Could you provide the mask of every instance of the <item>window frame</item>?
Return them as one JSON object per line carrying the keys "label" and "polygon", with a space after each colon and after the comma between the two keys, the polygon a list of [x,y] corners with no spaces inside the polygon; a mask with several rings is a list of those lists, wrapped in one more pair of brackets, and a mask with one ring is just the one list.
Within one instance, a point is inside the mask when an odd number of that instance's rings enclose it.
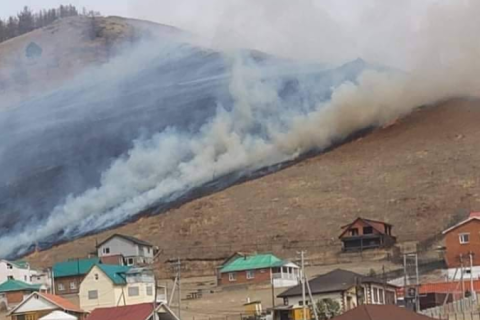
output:
{"label": "window frame", "polygon": [[233,282],[237,281],[236,272],[231,272],[228,274],[229,282]]}
{"label": "window frame", "polygon": [[246,273],[246,279],[249,280],[255,279],[255,270],[247,270]]}
{"label": "window frame", "polygon": [[[98,290],[90,290],[87,292],[88,298],[88,300],[98,300],[98,295],[99,297]],[[93,294],[94,292],[94,296]]]}
{"label": "window frame", "polygon": [[[138,286],[134,286],[136,287],[128,287],[127,290],[128,297],[136,297],[140,296],[140,290]],[[133,292],[130,290],[134,290]]]}
{"label": "window frame", "polygon": [[146,289],[146,295],[149,296],[153,296],[153,286],[147,286]]}
{"label": "window frame", "polygon": [[57,287],[58,291],[64,292],[65,291],[66,291],[65,285],[63,283],[59,282],[58,284],[57,282]]}
{"label": "window frame", "polygon": [[[374,233],[374,230],[372,226],[364,226],[362,230],[364,236],[365,235],[369,235]],[[369,230],[370,230],[372,231],[367,233],[366,230],[366,229]]]}
{"label": "window frame", "polygon": [[110,254],[111,250],[110,251],[110,247],[103,247],[102,252],[104,254]]}
{"label": "window frame", "polygon": [[[460,233],[458,234],[459,238],[459,243],[462,244],[469,244],[470,242],[470,233]],[[466,236],[467,237],[467,241],[464,241],[464,238],[462,238]]]}
{"label": "window frame", "polygon": [[70,291],[71,290],[78,290],[78,287],[75,281],[71,281],[69,284]]}

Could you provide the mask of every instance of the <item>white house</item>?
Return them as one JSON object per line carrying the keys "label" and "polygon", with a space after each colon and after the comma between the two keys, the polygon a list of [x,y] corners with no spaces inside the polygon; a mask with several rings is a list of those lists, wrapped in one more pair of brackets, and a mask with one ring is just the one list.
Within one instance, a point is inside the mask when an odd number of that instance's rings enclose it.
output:
{"label": "white house", "polygon": [[125,260],[125,264],[130,266],[137,265],[153,264],[154,252],[154,247],[150,244],[142,240],[129,236],[118,234],[114,234],[99,244],[97,246],[98,257],[102,259],[108,257],[123,256]]}
{"label": "white house", "polygon": [[18,280],[22,281],[26,283],[32,284],[32,277],[40,272],[31,269],[29,264],[25,262],[13,262],[5,260],[0,260],[0,283],[4,283],[8,280]]}
{"label": "white house", "polygon": [[[125,305],[131,305],[145,303],[162,302],[166,301],[166,293],[155,289],[155,279],[152,271],[144,268],[132,268],[127,266],[109,265],[98,264],[93,266],[80,285],[79,299],[81,308],[87,311],[91,311],[97,308],[106,308]],[[155,299],[155,292],[157,291],[157,299]]]}
{"label": "white house", "polygon": [[[312,294],[314,302],[326,299],[331,299],[338,302],[341,308],[342,312],[352,309],[362,304],[396,304],[396,286],[386,283],[376,278],[365,276],[352,272],[339,269],[338,269],[308,281]],[[294,307],[303,306],[302,289],[302,285],[296,285],[277,296],[284,299],[284,305]],[[307,294],[307,299],[306,304],[311,304]]]}

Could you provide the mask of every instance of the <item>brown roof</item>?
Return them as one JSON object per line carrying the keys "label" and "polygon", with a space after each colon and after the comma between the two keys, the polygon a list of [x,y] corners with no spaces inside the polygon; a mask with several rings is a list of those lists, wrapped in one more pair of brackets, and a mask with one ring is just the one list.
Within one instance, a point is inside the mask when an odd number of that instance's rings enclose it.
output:
{"label": "brown roof", "polygon": [[133,305],[123,306],[107,308],[96,308],[86,320],[145,320],[149,318],[152,314],[154,310],[152,303],[145,303]]}
{"label": "brown roof", "polygon": [[47,293],[37,293],[41,296],[42,296],[46,299],[55,304],[64,310],[69,311],[77,312],[80,313],[84,313],[84,311],[74,304],[68,300],[59,296]]}
{"label": "brown roof", "polygon": [[354,309],[350,310],[339,316],[332,319],[333,320],[433,320],[435,319],[414,312],[409,310],[392,305],[362,305]]}
{"label": "brown roof", "polygon": [[381,234],[385,234],[385,230],[384,226],[393,226],[390,224],[385,222],[358,217],[358,218],[353,221],[352,223],[345,225],[341,227],[342,231],[341,235],[338,237],[340,238],[348,231],[350,227],[354,225],[357,221],[361,220],[362,221],[366,224],[370,226],[374,229]]}

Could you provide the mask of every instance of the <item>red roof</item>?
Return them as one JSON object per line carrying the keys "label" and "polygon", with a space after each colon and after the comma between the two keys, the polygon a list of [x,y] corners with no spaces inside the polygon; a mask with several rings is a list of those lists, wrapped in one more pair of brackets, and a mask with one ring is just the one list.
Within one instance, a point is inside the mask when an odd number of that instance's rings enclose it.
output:
{"label": "red roof", "polygon": [[88,320],[145,320],[149,318],[154,311],[153,307],[153,303],[145,303],[141,304],[133,305],[107,308],[101,308],[95,309],[87,319]]}
{"label": "red roof", "polygon": [[480,218],[480,212],[471,212],[469,216],[469,218]]}
{"label": "red roof", "polygon": [[[462,285],[460,281],[450,282],[428,283],[420,285],[420,294],[435,293],[453,293],[458,292],[456,293],[462,292]],[[474,280],[473,283],[475,292],[480,292],[480,280]],[[471,287],[470,280],[464,280],[464,289],[470,291]]]}
{"label": "red roof", "polygon": [[358,307],[348,311],[341,315],[332,319],[333,320],[400,320],[433,320],[433,318],[418,314],[412,311],[392,305],[362,305]]}
{"label": "red roof", "polygon": [[74,304],[68,300],[59,296],[47,293],[39,293],[39,295],[43,296],[43,297],[52,302],[61,308],[65,310],[70,311],[81,313],[84,313],[84,311]]}

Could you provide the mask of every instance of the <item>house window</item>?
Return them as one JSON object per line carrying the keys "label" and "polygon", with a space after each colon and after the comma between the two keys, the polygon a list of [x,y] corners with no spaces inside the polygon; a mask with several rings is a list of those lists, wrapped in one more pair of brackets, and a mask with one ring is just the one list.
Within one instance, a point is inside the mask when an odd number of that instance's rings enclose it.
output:
{"label": "house window", "polygon": [[356,236],[360,233],[359,232],[358,228],[353,228],[351,229],[350,230],[350,236]]}
{"label": "house window", "polygon": [[77,288],[76,282],[72,281],[71,283],[70,281],[70,290],[76,290]]}
{"label": "house window", "polygon": [[229,281],[231,282],[236,281],[236,273],[229,273]]}
{"label": "house window", "polygon": [[27,276],[25,274],[24,279],[24,281],[27,282]]}
{"label": "house window", "polygon": [[468,233],[462,233],[464,234],[459,234],[459,238],[460,244],[465,244],[469,243],[470,234]]}
{"label": "house window", "polygon": [[10,280],[14,280],[14,277],[12,276],[7,276],[7,279]]}
{"label": "house window", "polygon": [[367,235],[368,234],[372,234],[373,232],[373,228],[370,226],[366,227],[363,227],[363,234]]}
{"label": "house window", "polygon": [[139,287],[129,287],[128,290],[128,296],[132,297],[135,296],[139,296]]}
{"label": "house window", "polygon": [[128,258],[127,261],[127,265],[131,266],[132,265],[134,264],[134,259],[132,258]]}
{"label": "house window", "polygon": [[379,289],[379,302],[382,304],[384,304],[384,291],[383,289]]}
{"label": "house window", "polygon": [[99,275],[97,274],[95,274],[94,277],[95,280],[99,280]]}
{"label": "house window", "polygon": [[96,290],[90,290],[92,291],[88,291],[88,299],[91,300],[98,299],[98,291]]}
{"label": "house window", "polygon": [[255,277],[255,275],[254,270],[248,270],[246,273],[246,278],[249,279],[254,279]]}
{"label": "house window", "polygon": [[103,249],[103,253],[106,254],[110,254],[110,248],[108,247],[104,247]]}
{"label": "house window", "polygon": [[152,296],[153,294],[153,287],[149,286],[147,286],[146,289],[146,293],[148,296]]}
{"label": "house window", "polygon": [[289,302],[288,298],[284,298],[284,305],[287,306],[289,305]]}
{"label": "house window", "polygon": [[11,270],[12,268],[13,270],[13,266],[11,264],[7,263],[7,269]]}
{"label": "house window", "polygon": [[65,287],[63,283],[58,283],[57,287],[58,291],[65,291]]}
{"label": "house window", "polygon": [[373,303],[377,303],[379,300],[378,294],[378,290],[377,288],[373,288]]}
{"label": "house window", "polygon": [[[300,300],[299,303],[300,306],[303,306],[304,302],[303,300]],[[309,301],[307,299],[305,302],[305,305],[309,305]]]}

